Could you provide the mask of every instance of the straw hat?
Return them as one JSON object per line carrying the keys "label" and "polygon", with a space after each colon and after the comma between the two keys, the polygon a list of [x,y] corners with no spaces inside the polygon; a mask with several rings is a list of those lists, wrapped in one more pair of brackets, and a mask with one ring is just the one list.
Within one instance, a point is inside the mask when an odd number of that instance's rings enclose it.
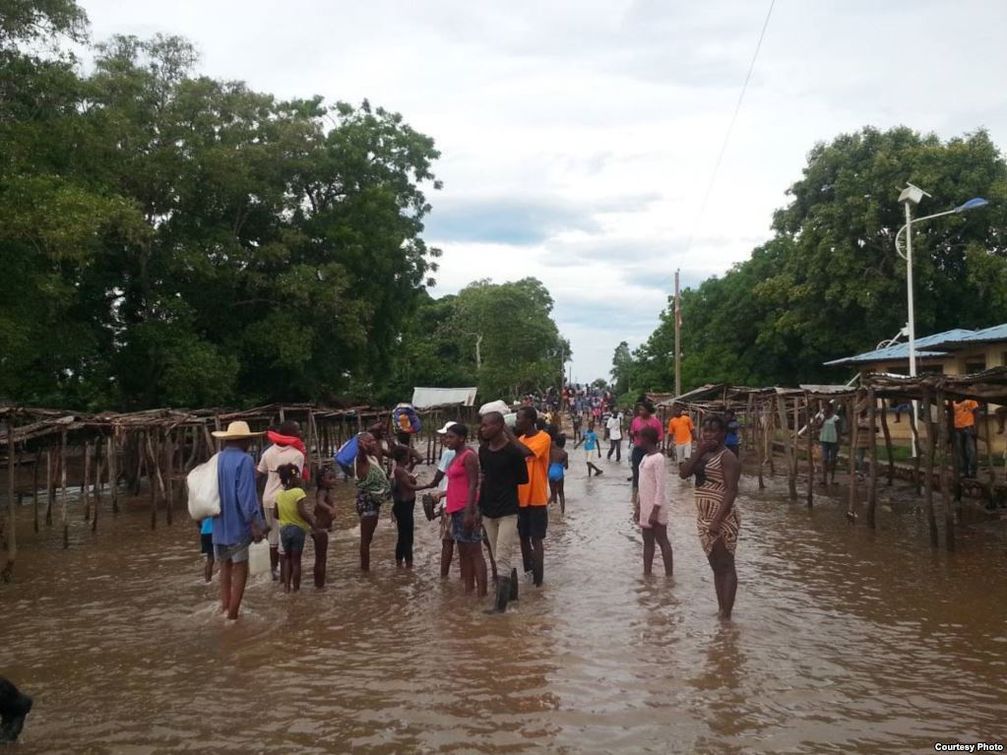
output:
{"label": "straw hat", "polygon": [[242,439],[256,437],[264,435],[264,432],[251,432],[250,428],[247,422],[240,420],[230,422],[226,431],[212,431],[212,436],[219,439]]}

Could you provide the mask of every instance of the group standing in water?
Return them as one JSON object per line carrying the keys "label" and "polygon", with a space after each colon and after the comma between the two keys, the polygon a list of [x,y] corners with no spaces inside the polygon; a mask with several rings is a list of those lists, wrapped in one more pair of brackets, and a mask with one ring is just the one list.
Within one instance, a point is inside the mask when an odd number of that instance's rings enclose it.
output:
{"label": "group standing in water", "polygon": [[[440,429],[444,450],[433,481],[421,485],[412,470],[418,455],[407,440],[385,441],[383,426],[377,425],[356,436],[357,450],[351,469],[360,528],[360,570],[370,570],[371,546],[383,506],[390,502],[397,531],[395,559],[398,568],[413,569],[414,510],[418,491],[436,489],[424,503],[441,508],[441,576],[447,578],[456,549],[465,592],[487,597],[491,581],[495,585],[489,610],[502,613],[518,595],[517,549],[525,575],[538,587],[544,583],[548,504],[556,502],[565,513],[564,480],[570,465],[563,432],[546,424],[531,405],[517,410],[513,431],[499,412],[484,413],[477,430],[478,449],[469,448],[469,428],[453,421]],[[303,484],[308,480],[307,457],[297,423],[287,422],[268,434],[271,442],[254,470],[247,452],[253,435],[241,421],[216,434],[223,442],[218,471],[222,515],[203,521],[201,531],[206,580],[210,581],[215,561],[220,564],[221,604],[229,618],[236,618],[247,577],[248,545],[268,538],[273,576],[287,592],[300,590],[302,553],[309,533],[315,545],[314,584],[324,587],[329,536],[336,512],[331,492],[337,476],[332,468],[320,470],[312,506]],[[737,421],[712,415],[704,420],[699,448],[692,454],[693,427],[677,410],[668,429],[674,434],[681,478],[694,477],[698,535],[713,572],[720,617],[731,618],[737,585],[734,557],[741,520],[735,504],[741,468],[732,436]],[[664,430],[651,405],[641,402],[629,427],[635,516],[643,535],[643,574],[650,575],[659,549],[666,576],[673,573],[665,458],[660,449]],[[603,474],[593,459],[601,456],[593,419],[582,437],[589,477]],[[610,439],[622,440],[621,416],[614,411],[605,423]],[[492,578],[482,548],[488,552]]]}

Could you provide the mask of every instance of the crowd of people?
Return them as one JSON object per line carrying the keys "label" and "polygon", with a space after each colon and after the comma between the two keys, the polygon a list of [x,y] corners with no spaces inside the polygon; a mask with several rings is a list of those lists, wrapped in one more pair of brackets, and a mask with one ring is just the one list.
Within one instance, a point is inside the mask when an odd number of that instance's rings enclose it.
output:
{"label": "crowd of people", "polygon": [[[668,534],[669,510],[666,455],[661,451],[665,429],[674,441],[669,447],[682,478],[694,478],[698,535],[713,571],[720,616],[730,618],[737,582],[733,559],[741,522],[734,504],[740,472],[737,444],[738,426],[732,417],[707,416],[699,434],[689,415],[677,407],[665,428],[647,401],[638,403],[628,424],[610,393],[590,388],[571,388],[547,397],[528,397],[512,414],[486,410],[474,431],[461,422],[449,422],[438,430],[443,450],[432,479],[420,481],[415,465],[421,460],[405,432],[392,437],[381,422],[356,436],[356,455],[344,471],[353,483],[360,529],[360,570],[370,570],[372,541],[382,512],[390,504],[397,531],[394,559],[398,568],[412,569],[416,502],[420,495],[427,519],[440,519],[440,575],[448,578],[456,554],[465,593],[481,598],[493,594],[487,611],[501,613],[519,596],[520,567],[527,581],[539,588],[544,584],[550,503],[566,512],[565,478],[570,468],[565,419],[574,431],[574,449],[581,447],[588,477],[602,475],[600,425],[609,444],[607,459],[620,464],[622,438],[628,432],[634,517],[643,534],[643,573],[650,575],[658,548],[667,576],[673,573],[673,552]],[[248,451],[255,436],[246,423],[239,421],[214,434],[222,443],[217,463],[221,511],[200,524],[207,582],[218,563],[222,610],[231,619],[237,619],[248,575],[249,548],[253,542],[268,541],[272,577],[287,593],[300,590],[302,554],[309,534],[314,543],[314,585],[325,586],[328,537],[336,514],[332,491],[338,476],[333,468],[317,469],[313,503],[308,493],[311,471],[298,424],[289,420],[267,433],[269,444],[255,465]]]}

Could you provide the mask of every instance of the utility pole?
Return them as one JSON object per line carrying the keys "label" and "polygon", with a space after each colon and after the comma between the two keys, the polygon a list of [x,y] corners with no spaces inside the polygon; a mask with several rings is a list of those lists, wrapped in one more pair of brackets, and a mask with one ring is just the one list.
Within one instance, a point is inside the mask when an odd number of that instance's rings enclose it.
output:
{"label": "utility pole", "polygon": [[674,323],[674,338],[675,358],[674,362],[675,380],[675,397],[681,395],[681,360],[680,339],[681,321],[680,298],[680,275],[679,270],[676,270],[674,280],[674,307],[673,311]]}

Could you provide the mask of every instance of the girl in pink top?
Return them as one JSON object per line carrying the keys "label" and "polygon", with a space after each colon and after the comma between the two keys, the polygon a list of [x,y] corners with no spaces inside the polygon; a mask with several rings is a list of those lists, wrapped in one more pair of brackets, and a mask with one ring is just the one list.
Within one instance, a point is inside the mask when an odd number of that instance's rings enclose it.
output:
{"label": "girl in pink top", "polygon": [[669,520],[666,493],[666,471],[665,460],[658,447],[658,435],[655,427],[647,426],[642,429],[639,434],[645,454],[639,466],[639,523],[642,529],[644,544],[644,575],[651,575],[656,543],[660,547],[666,575],[671,576],[673,568],[673,555],[667,532],[667,527]]}
{"label": "girl in pink top", "polygon": [[630,438],[633,444],[631,456],[633,490],[637,492],[639,485],[639,466],[645,453],[642,445],[641,432],[646,427],[653,427],[657,434],[657,440],[659,444],[663,436],[663,428],[661,423],[653,414],[653,406],[648,402],[640,402],[636,408],[636,415],[630,424]]}
{"label": "girl in pink top", "polygon": [[487,568],[482,552],[482,526],[477,505],[477,498],[479,475],[479,465],[477,455],[466,446],[467,427],[460,423],[455,423],[445,432],[444,445],[457,452],[448,469],[446,475],[448,481],[446,493],[445,512],[451,518],[452,536],[458,547],[461,571],[466,594],[475,589],[480,597],[487,595]]}

